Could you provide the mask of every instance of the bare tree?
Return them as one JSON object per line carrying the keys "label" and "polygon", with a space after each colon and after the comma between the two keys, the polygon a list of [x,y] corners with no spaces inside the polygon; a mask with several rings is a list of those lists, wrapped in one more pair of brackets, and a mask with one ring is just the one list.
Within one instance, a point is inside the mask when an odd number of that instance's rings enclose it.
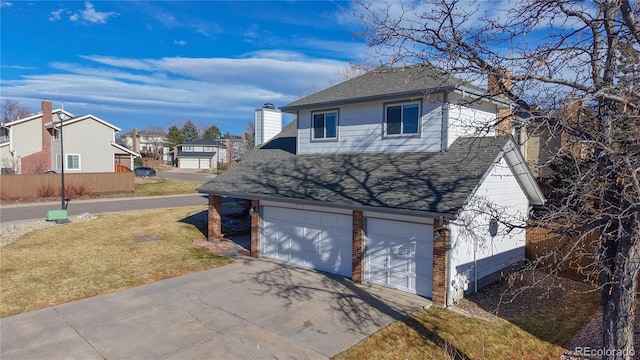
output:
{"label": "bare tree", "polygon": [[242,136],[243,144],[243,153],[244,153],[252,149],[255,145],[255,122],[253,121],[249,121],[246,126],[244,132]]}
{"label": "bare tree", "polygon": [[4,99],[0,107],[1,114],[0,114],[2,122],[7,122],[19,119],[28,116],[30,113],[28,109],[24,107],[20,106],[18,102],[11,99]]}
{"label": "bare tree", "polygon": [[589,255],[593,261],[582,270],[600,287],[603,313],[604,359],[632,359],[634,352],[634,320],[637,303],[638,274],[640,269],[640,105],[635,73],[621,57],[637,58],[640,48],[639,4],[623,0],[579,1],[575,0],[525,0],[509,3],[508,8],[500,9],[498,3],[482,1],[435,0],[427,2],[369,2],[360,0],[355,14],[368,29],[362,34],[381,61],[395,65],[422,63],[434,65],[468,81],[481,84],[491,77],[502,96],[515,106],[526,126],[544,127],[551,133],[562,137],[562,143],[548,159],[565,173],[557,181],[558,188],[546,209],[538,214],[537,222],[564,236],[555,253],[568,263]]}
{"label": "bare tree", "polygon": [[166,134],[162,125],[149,125],[145,128],[148,133],[148,141],[152,147],[151,152],[155,159],[159,159],[163,154],[163,148],[167,142],[166,139]]}

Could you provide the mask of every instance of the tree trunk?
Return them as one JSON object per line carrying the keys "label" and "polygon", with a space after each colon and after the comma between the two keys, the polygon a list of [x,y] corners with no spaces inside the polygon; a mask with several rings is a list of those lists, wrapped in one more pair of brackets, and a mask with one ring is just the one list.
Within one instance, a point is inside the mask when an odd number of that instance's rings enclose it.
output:
{"label": "tree trunk", "polygon": [[635,358],[634,347],[634,325],[636,305],[637,285],[637,277],[640,267],[640,253],[638,244],[633,245],[633,236],[629,235],[618,239],[611,238],[602,243],[606,245],[601,256],[607,264],[606,268],[612,272],[602,272],[601,281],[603,285],[601,296],[603,313],[603,359],[621,359],[630,360]]}

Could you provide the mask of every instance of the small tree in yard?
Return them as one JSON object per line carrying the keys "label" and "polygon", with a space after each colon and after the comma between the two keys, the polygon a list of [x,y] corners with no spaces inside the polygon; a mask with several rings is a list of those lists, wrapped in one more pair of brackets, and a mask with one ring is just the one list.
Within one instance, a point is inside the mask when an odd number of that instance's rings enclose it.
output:
{"label": "small tree in yard", "polygon": [[[426,3],[378,2],[359,1],[354,13],[366,27],[365,36],[369,44],[381,57],[381,62],[396,65],[419,63],[434,65],[471,82],[482,82],[491,77],[501,96],[514,104],[528,126],[548,127],[550,132],[563,138],[562,144],[552,155],[550,160],[561,172],[557,189],[547,207],[536,215],[535,222],[565,236],[553,255],[560,256],[565,263],[575,262],[586,255],[594,260],[582,271],[600,287],[603,313],[604,359],[631,359],[634,355],[634,328],[640,261],[640,100],[638,92],[638,62],[640,50],[640,29],[638,4],[623,0],[579,1],[565,0],[549,1],[523,0],[509,3],[509,7],[502,10],[493,2],[477,1],[434,0]],[[531,266],[540,267],[543,263],[534,261]]]}
{"label": "small tree in yard", "polygon": [[167,140],[170,148],[171,149],[175,148],[178,145],[183,143],[184,142],[184,138],[182,134],[176,125],[172,125],[169,129],[167,136]]}

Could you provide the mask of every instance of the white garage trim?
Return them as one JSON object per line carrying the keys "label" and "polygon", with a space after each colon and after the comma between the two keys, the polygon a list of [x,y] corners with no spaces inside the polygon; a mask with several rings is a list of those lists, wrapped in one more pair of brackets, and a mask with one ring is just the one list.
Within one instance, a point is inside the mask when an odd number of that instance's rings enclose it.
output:
{"label": "white garage trim", "polygon": [[310,268],[350,277],[352,269],[352,215],[332,213],[313,210],[303,210],[286,207],[267,206],[263,204],[261,211],[261,227],[260,252],[262,256]]}
{"label": "white garage trim", "polygon": [[179,168],[188,169],[198,169],[199,167],[199,161],[198,159],[190,158],[179,158]]}
{"label": "white garage trim", "polygon": [[365,262],[364,281],[428,297],[432,297],[433,245],[433,225],[429,224],[374,218],[365,218]]}
{"label": "white garage trim", "polygon": [[333,208],[313,205],[309,205],[292,203],[285,203],[266,200],[261,200],[260,204],[264,206],[274,206],[284,208],[303,210],[315,211],[332,213],[350,215],[354,212],[352,210],[343,208]]}

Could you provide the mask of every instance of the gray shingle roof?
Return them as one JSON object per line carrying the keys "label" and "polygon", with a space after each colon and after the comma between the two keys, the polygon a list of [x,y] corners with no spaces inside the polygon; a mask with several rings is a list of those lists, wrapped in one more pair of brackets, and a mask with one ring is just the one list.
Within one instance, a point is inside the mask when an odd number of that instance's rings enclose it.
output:
{"label": "gray shingle roof", "polygon": [[482,94],[487,94],[485,90],[467,83],[430,66],[415,65],[410,67],[400,68],[382,68],[368,72],[362,75],[300,99],[281,107],[283,112],[295,112],[296,110],[314,107],[323,107],[375,100],[424,96],[428,94],[437,93],[458,88],[462,88]]}
{"label": "gray shingle roof", "polygon": [[440,214],[456,214],[466,201],[509,140],[508,137],[462,138],[455,141],[447,152],[388,153],[295,155],[295,121],[286,127],[280,135],[261,147],[253,150],[240,163],[199,188],[201,193],[251,199],[316,202],[326,202],[335,207],[399,210],[410,212],[416,211]]}

